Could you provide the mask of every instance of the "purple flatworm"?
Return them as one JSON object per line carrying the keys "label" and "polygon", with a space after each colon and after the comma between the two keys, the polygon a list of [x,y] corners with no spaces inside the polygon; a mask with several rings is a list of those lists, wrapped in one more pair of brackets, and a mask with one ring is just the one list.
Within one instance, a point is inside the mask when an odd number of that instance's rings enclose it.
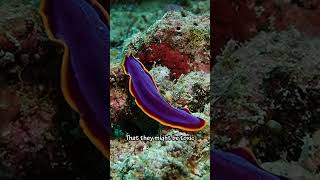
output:
{"label": "purple flatworm", "polygon": [[211,179],[218,180],[232,180],[236,179],[255,180],[288,180],[288,178],[275,175],[261,168],[256,162],[255,158],[253,154],[249,149],[239,148],[228,152],[216,149],[212,149],[210,154],[211,170]]}
{"label": "purple flatworm", "polygon": [[73,109],[81,114],[80,125],[87,136],[106,157],[109,157],[109,136],[110,132],[109,117],[109,110],[107,105],[109,101],[109,18],[108,14],[96,0],[44,0],[41,4],[40,12],[48,35],[50,39],[64,46],[64,52],[61,73],[61,85],[64,97]]}
{"label": "purple flatworm", "polygon": [[135,101],[139,108],[146,114],[163,125],[188,131],[198,131],[205,127],[207,123],[206,121],[200,118],[194,116],[189,112],[185,109],[176,108],[170,105],[161,95],[152,77],[144,66],[141,62],[131,55],[127,55],[124,59],[122,65],[124,70],[126,74],[130,76],[129,85],[129,90],[131,94],[135,99]]}

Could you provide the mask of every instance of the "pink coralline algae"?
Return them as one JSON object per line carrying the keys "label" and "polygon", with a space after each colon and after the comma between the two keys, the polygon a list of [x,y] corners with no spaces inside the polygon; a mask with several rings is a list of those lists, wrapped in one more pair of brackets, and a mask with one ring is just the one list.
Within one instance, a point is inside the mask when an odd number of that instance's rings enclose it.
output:
{"label": "pink coralline algae", "polygon": [[149,27],[147,31],[139,33],[127,41],[125,48],[126,52],[132,53],[141,60],[140,61],[146,65],[150,64],[151,65],[155,63],[160,64],[169,68],[171,73],[171,78],[179,78],[182,74],[186,74],[192,71],[201,71],[208,72],[210,68],[210,33],[209,35],[210,24],[209,15],[195,15],[187,11],[183,10],[181,11],[172,11],[168,12],[158,21]]}
{"label": "pink coralline algae", "polygon": [[125,79],[125,75],[121,68],[121,65],[118,63],[111,62],[110,67],[110,116],[111,122],[115,123],[119,120],[122,113],[127,111],[128,109],[128,96],[125,90],[125,86],[126,84]]}
{"label": "pink coralline algae", "polygon": [[111,121],[114,122],[118,120],[118,116],[121,111],[125,109],[128,105],[127,104],[127,98],[128,98],[127,94],[120,89],[115,88],[111,88],[110,97],[110,105]]}
{"label": "pink coralline algae", "polygon": [[[4,160],[5,164],[11,164],[9,163],[17,164],[21,163],[28,155],[33,152],[37,152],[45,148],[47,141],[52,135],[50,131],[53,127],[52,119],[56,111],[51,107],[51,101],[48,99],[44,99],[43,98],[41,102],[37,97],[34,97],[32,93],[36,93],[36,89],[29,86],[24,88],[30,92],[30,94],[24,94],[18,90],[11,92],[7,89],[1,92],[0,97],[0,103],[6,104],[9,106],[6,108],[0,108],[0,115],[6,119],[2,119],[0,128],[1,132],[0,137],[0,142],[5,144],[7,148],[6,152],[9,156]],[[18,87],[10,87],[10,89],[18,89]]]}
{"label": "pink coralline algae", "polygon": [[190,67],[190,60],[188,56],[170,47],[170,45],[166,43],[156,44],[157,43],[153,43],[146,47],[147,51],[137,53],[137,57],[142,61],[140,62],[156,62],[158,61],[163,65],[169,68],[171,70],[173,78],[178,78],[181,74],[185,74],[189,72],[190,72],[191,68]]}

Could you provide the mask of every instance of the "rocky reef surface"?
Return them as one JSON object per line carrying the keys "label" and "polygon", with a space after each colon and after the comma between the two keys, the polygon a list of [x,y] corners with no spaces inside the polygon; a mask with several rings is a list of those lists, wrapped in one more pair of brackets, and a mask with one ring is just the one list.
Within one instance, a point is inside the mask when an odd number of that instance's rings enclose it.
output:
{"label": "rocky reef surface", "polygon": [[[176,107],[188,107],[194,115],[209,121],[210,65],[210,39],[209,5],[209,1],[189,1],[185,4],[181,4],[181,1],[154,1],[153,3],[142,1],[134,5],[123,4],[119,3],[111,7],[111,17],[129,16],[131,19],[122,20],[117,18],[110,20],[118,25],[111,33],[112,40],[111,61],[111,74],[110,78],[111,84],[111,118],[113,133],[111,144],[111,177],[117,179],[210,179],[210,163],[209,152],[210,148],[209,135],[209,125],[199,132],[189,133],[163,126],[143,113],[135,103],[129,92],[128,77],[124,74],[120,62],[126,53],[131,53],[145,65],[154,79],[163,97],[171,104]],[[151,137],[189,137],[193,140],[141,140],[142,136]],[[140,140],[128,140],[128,136],[138,136]],[[132,25],[123,27],[118,24]]]}
{"label": "rocky reef surface", "polygon": [[[320,37],[308,35],[295,29],[278,32],[260,32],[255,37],[244,43],[240,43],[230,40],[220,55],[216,58],[217,62],[211,73],[212,107],[211,129],[215,132],[210,135],[214,147],[228,149],[242,145],[251,147],[259,162],[271,162],[264,163],[264,167],[277,174],[288,176],[297,176],[312,179],[319,176],[319,142],[318,135],[320,118],[320,78],[320,63],[319,59]],[[298,173],[295,168],[303,169],[303,173]],[[273,163],[270,161],[278,161]]]}
{"label": "rocky reef surface", "polygon": [[211,101],[211,133],[212,146],[217,148],[228,149],[240,146],[249,146],[257,157],[259,163],[265,168],[276,174],[290,177],[294,179],[319,179],[319,161],[320,157],[317,136],[319,129],[319,58],[319,33],[320,25],[318,20],[320,5],[319,0],[279,0],[263,1],[247,0],[243,1],[233,0],[212,0],[214,28],[212,28],[213,36],[212,56],[215,64],[211,75],[211,90],[213,99]]}
{"label": "rocky reef surface", "polygon": [[213,4],[212,9],[214,15],[213,18],[215,25],[212,30],[215,35],[212,37],[215,45],[213,47],[212,56],[215,57],[221,53],[221,47],[222,49],[231,38],[237,41],[244,41],[255,36],[257,32],[264,31],[278,31],[285,30],[290,27],[294,27],[301,32],[307,33],[308,34],[319,35],[320,25],[319,21],[320,5],[320,0],[271,0],[267,1],[255,0],[213,0],[212,3]]}

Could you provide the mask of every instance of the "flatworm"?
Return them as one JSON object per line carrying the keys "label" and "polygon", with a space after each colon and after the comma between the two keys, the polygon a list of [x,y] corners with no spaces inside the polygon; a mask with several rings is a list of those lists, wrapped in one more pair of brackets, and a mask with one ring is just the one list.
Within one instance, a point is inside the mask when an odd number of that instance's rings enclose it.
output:
{"label": "flatworm", "polygon": [[135,99],[135,101],[139,108],[146,114],[163,125],[172,127],[187,131],[198,131],[205,127],[207,123],[205,120],[199,118],[192,115],[188,110],[176,108],[172,106],[161,96],[157,87],[154,80],[142,63],[130,54],[125,56],[122,65],[124,70],[126,74],[130,76],[129,85],[129,89],[130,93]]}
{"label": "flatworm", "polygon": [[275,175],[261,168],[257,163],[255,158],[253,154],[249,149],[245,148],[239,148],[231,151],[224,151],[216,149],[212,149],[210,153],[211,173],[211,179],[239,179],[254,180],[258,179],[263,180],[288,180],[288,178],[280,176]]}
{"label": "flatworm", "polygon": [[109,32],[109,18],[108,14],[96,0],[42,0],[40,11],[45,27],[46,31],[50,39],[60,44],[64,47],[64,52],[61,73],[61,86],[63,94],[66,100],[73,109],[81,114],[80,125],[85,133],[89,138],[104,155],[109,159],[109,136],[110,132],[109,117],[109,110],[107,105],[109,101]]}

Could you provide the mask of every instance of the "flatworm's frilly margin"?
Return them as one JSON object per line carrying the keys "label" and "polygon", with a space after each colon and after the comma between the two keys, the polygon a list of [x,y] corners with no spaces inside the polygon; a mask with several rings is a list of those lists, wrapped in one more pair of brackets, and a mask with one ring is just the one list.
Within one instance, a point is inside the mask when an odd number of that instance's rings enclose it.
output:
{"label": "flatworm's frilly margin", "polygon": [[289,178],[275,175],[265,170],[259,166],[254,155],[250,149],[243,147],[228,151],[224,151],[216,149],[211,149],[210,153],[210,157],[211,179],[236,179],[257,180],[255,179],[264,180],[289,180]]}
{"label": "flatworm's frilly margin", "polygon": [[139,108],[146,114],[163,125],[172,127],[187,131],[198,131],[202,129],[206,126],[207,122],[204,120],[194,116],[186,109],[182,109],[176,108],[170,105],[161,95],[156,85],[154,80],[142,63],[130,54],[131,55],[126,55],[122,63],[122,66],[125,73],[130,76],[129,85],[129,89],[130,93],[135,99],[135,101]]}
{"label": "flatworm's frilly margin", "polygon": [[61,86],[63,94],[66,100],[71,107],[80,114],[80,125],[84,132],[98,149],[108,158],[110,153],[109,146],[110,131],[109,118],[109,111],[106,105],[109,100],[109,86],[108,82],[109,78],[109,18],[108,14],[96,0],[41,0],[40,13],[49,39],[63,46],[64,50],[61,72]]}

